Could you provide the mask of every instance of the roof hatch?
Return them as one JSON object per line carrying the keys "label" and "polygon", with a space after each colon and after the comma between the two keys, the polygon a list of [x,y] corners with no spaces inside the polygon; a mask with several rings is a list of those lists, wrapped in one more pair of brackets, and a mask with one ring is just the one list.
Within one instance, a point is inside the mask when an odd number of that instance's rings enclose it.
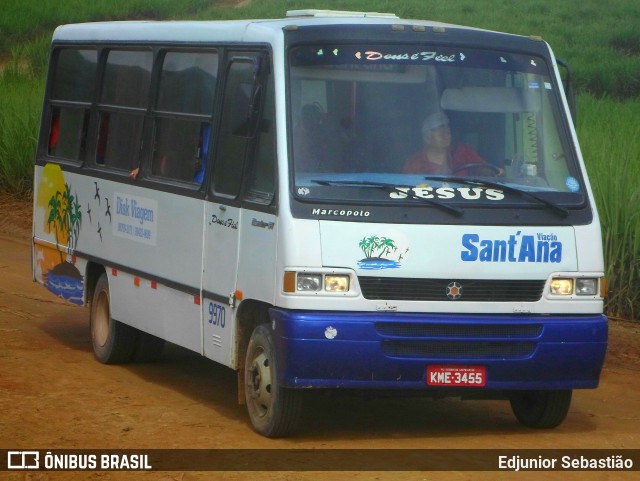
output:
{"label": "roof hatch", "polygon": [[287,17],[366,17],[389,18],[399,18],[398,16],[392,13],[367,12],[349,11],[328,10],[310,9],[303,9],[301,10],[289,10],[286,14]]}

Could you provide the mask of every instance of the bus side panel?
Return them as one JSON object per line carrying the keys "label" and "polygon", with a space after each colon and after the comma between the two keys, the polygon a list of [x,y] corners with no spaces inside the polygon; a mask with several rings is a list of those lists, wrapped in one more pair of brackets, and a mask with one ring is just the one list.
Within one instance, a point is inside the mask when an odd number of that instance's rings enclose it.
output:
{"label": "bus side panel", "polygon": [[74,265],[79,258],[104,266],[110,282],[112,317],[122,322],[198,352],[202,351],[202,320],[200,296],[202,264],[202,229],[203,201],[191,198],[64,171],[57,163],[36,167],[34,211],[34,278],[46,285],[53,279],[70,290],[80,290],[74,297],[91,299],[92,292],[85,292],[85,272]]}

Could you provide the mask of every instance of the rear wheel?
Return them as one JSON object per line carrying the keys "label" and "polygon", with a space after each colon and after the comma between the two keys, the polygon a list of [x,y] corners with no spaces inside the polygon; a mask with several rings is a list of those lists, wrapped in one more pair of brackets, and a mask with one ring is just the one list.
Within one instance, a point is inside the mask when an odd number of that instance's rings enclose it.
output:
{"label": "rear wheel", "polygon": [[137,331],[133,328],[114,320],[111,316],[111,308],[109,286],[107,275],[103,273],[98,280],[94,290],[91,304],[90,317],[91,337],[95,356],[101,363],[110,364],[126,363],[131,360],[137,340]]}
{"label": "rear wheel", "polygon": [[302,410],[302,393],[298,390],[285,388],[278,385],[277,374],[278,361],[272,335],[268,325],[263,324],[255,328],[248,345],[245,363],[245,395],[247,408],[252,425],[257,432],[267,437],[283,437],[289,435],[296,429],[300,419]]}
{"label": "rear wheel", "polygon": [[520,423],[526,426],[536,428],[553,428],[559,426],[565,419],[568,413],[571,402],[572,394],[572,390],[539,390],[535,391],[525,391],[512,393],[510,397],[510,401],[513,412]]}

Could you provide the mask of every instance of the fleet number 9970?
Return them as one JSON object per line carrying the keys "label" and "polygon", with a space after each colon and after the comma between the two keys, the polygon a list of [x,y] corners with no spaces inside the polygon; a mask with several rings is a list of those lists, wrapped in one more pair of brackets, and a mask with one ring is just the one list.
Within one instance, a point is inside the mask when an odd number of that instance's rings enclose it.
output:
{"label": "fleet number 9970", "polygon": [[226,323],[226,311],[225,306],[211,302],[210,302],[208,307],[209,315],[208,321],[210,324],[224,328]]}

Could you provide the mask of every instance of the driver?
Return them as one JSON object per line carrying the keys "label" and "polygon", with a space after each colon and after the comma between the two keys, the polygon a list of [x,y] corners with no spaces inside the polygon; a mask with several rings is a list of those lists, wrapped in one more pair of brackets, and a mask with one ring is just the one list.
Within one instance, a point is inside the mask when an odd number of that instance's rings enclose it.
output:
{"label": "driver", "polygon": [[[435,112],[425,119],[422,126],[422,135],[424,142],[423,149],[406,160],[403,169],[403,173],[420,174],[446,174],[467,175],[472,166],[461,169],[461,167],[470,164],[479,164],[480,168],[490,166],[471,146],[464,144],[452,148],[452,141],[448,117],[442,112]],[[503,175],[503,169],[492,168],[493,175]]]}

